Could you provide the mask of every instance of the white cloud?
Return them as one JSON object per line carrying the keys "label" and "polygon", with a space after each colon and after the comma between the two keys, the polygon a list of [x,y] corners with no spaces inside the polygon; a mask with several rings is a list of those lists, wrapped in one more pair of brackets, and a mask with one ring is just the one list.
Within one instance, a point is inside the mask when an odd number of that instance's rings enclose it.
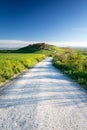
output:
{"label": "white cloud", "polygon": [[[73,46],[76,47],[87,47],[87,42],[67,42],[67,45],[73,47]],[[66,44],[66,43],[65,42],[65,44]]]}
{"label": "white cloud", "polygon": [[54,42],[40,41],[28,41],[14,40],[0,40],[0,48],[19,48],[29,45],[29,44],[38,43],[44,42],[58,46],[65,47],[87,47],[87,42]]}
{"label": "white cloud", "polygon": [[62,47],[87,47],[87,42],[46,42],[48,43]]}
{"label": "white cloud", "polygon": [[26,46],[33,43],[33,41],[28,41],[14,40],[0,40],[0,48],[17,48],[21,47]]}

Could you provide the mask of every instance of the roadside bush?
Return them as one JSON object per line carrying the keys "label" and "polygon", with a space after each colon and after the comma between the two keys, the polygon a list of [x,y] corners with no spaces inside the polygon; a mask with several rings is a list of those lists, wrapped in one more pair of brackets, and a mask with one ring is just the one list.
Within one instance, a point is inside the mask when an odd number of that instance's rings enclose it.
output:
{"label": "roadside bush", "polygon": [[68,75],[79,83],[83,85],[87,90],[87,61],[86,57],[85,57],[79,52],[77,52],[72,49],[69,50],[69,47],[65,52],[61,54],[57,54],[54,56],[53,63],[54,66],[60,69],[66,74],[68,74]]}

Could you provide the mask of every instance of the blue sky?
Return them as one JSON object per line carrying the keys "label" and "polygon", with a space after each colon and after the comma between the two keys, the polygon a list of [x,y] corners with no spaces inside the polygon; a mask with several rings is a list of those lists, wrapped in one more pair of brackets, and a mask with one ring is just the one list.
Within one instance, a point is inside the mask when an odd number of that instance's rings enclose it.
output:
{"label": "blue sky", "polygon": [[[25,43],[21,42],[20,44],[20,41],[24,41],[26,44],[26,41],[41,41],[41,42],[45,41],[53,43],[56,43],[56,45],[61,45],[59,44],[64,43],[64,45],[68,45],[68,46],[72,45],[79,46],[87,46],[87,0],[0,0],[0,46],[10,45],[13,46],[18,44],[20,46],[21,45]],[[11,41],[8,40],[12,40],[12,44]],[[1,41],[4,40],[3,42]],[[16,39],[16,44],[15,42]]]}

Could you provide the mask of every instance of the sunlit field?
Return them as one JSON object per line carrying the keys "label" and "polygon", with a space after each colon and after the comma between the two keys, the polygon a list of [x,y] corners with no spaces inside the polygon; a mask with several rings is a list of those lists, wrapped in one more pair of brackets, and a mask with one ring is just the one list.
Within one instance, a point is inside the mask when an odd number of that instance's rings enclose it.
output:
{"label": "sunlit field", "polygon": [[27,69],[31,68],[32,67],[37,63],[46,57],[45,56],[44,54],[16,54],[10,53],[12,54],[8,53],[10,54],[6,53],[2,53],[4,54],[0,54],[0,83],[4,82],[9,79],[15,75],[16,75],[22,72]]}

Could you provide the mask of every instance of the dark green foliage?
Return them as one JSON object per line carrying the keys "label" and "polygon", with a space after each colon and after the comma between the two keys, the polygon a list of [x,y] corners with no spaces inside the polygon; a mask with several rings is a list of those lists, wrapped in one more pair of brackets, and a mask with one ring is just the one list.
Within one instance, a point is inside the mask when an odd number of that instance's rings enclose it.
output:
{"label": "dark green foliage", "polygon": [[12,52],[19,53],[33,53],[40,54],[44,54],[48,56],[51,55],[52,57],[55,53],[55,52],[63,50],[60,48],[56,47],[56,46],[45,43],[35,43],[37,44],[32,44],[28,46],[21,48],[17,50],[15,50]]}
{"label": "dark green foliage", "polygon": [[49,50],[50,49],[50,45],[43,43],[39,43],[35,44],[32,44],[28,46],[21,48],[15,51],[15,52],[20,53],[33,53],[37,51],[44,50]]}
{"label": "dark green foliage", "polygon": [[54,52],[59,52],[63,50],[62,48],[59,48],[53,45],[52,45],[45,43],[35,43],[37,44],[32,44],[22,48],[15,50],[0,50],[0,53],[31,53],[40,54],[44,54],[48,56],[52,56],[56,53]]}

